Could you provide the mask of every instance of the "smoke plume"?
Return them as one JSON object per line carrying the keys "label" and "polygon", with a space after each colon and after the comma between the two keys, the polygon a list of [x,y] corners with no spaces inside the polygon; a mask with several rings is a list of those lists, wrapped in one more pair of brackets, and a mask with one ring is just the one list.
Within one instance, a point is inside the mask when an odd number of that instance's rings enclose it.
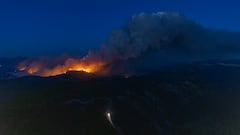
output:
{"label": "smoke plume", "polygon": [[217,30],[206,28],[201,25],[196,23],[177,13],[168,13],[160,12],[151,14],[143,13],[133,16],[124,26],[113,31],[110,35],[108,40],[96,51],[90,51],[84,58],[66,58],[62,63],[58,63],[51,65],[47,65],[41,60],[23,62],[19,65],[19,69],[35,75],[46,76],[50,76],[65,73],[69,71],[83,71],[101,74],[117,74],[115,73],[126,74],[129,72],[135,72],[128,69],[128,65],[133,65],[130,63],[137,63],[137,61],[149,64],[151,60],[153,57],[147,57],[152,55],[158,61],[154,61],[151,63],[163,63],[167,59],[180,59],[182,54],[184,59],[195,57],[215,57],[221,55],[226,55],[239,52],[240,46],[240,33],[221,30]]}

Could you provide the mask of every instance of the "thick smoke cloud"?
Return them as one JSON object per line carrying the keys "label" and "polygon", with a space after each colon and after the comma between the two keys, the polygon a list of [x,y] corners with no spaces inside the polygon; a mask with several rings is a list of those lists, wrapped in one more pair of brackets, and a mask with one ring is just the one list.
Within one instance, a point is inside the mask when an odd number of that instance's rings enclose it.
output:
{"label": "thick smoke cloud", "polygon": [[163,50],[179,50],[193,52],[205,53],[209,52],[214,53],[221,52],[234,51],[235,49],[239,49],[240,41],[240,33],[236,33],[225,31],[216,30],[204,28],[204,27],[192,21],[177,13],[166,13],[160,12],[158,13],[148,14],[144,13],[134,16],[127,22],[125,26],[112,32],[105,46],[101,49],[101,53],[106,57],[122,59],[126,59],[139,57],[146,54]]}
{"label": "thick smoke cloud", "polygon": [[[151,14],[144,13],[134,16],[122,27],[113,31],[110,35],[108,40],[96,51],[89,51],[88,55],[80,59],[67,58],[63,64],[58,63],[50,67],[40,61],[28,62],[22,63],[25,70],[30,71],[34,66],[37,70],[34,74],[47,76],[51,73],[50,75],[55,75],[55,73],[65,73],[70,70],[82,70],[92,72],[100,72],[106,74],[126,74],[130,70],[134,72],[144,67],[153,67],[161,63],[161,64],[171,59],[174,60],[179,59],[186,60],[194,58],[216,58],[216,57],[228,55],[236,53],[237,54],[240,50],[240,33],[221,30],[217,30],[206,28],[201,25],[196,23],[177,13],[168,13],[160,12]],[[148,70],[151,68],[144,68]]]}

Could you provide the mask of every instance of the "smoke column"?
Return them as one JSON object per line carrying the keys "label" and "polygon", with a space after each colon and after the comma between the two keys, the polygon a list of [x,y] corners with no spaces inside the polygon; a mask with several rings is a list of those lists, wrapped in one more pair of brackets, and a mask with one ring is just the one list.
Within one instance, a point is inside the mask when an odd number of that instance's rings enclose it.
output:
{"label": "smoke column", "polygon": [[[45,64],[41,60],[25,61],[19,64],[19,69],[33,75],[46,76],[52,76],[65,73],[69,71],[83,71],[93,73],[106,75],[117,74],[127,74],[129,71],[127,65],[131,65],[137,61],[149,61],[146,57],[156,53],[161,55],[152,55],[158,59],[157,63],[164,63],[164,56],[172,55],[175,58],[181,59],[181,54],[185,55],[184,59],[195,57],[215,57],[221,55],[227,55],[239,52],[240,38],[240,33],[206,28],[201,25],[196,23],[177,13],[170,13],[160,12],[151,14],[143,13],[134,16],[130,19],[127,22],[124,26],[113,31],[106,42],[96,51],[90,51],[84,58],[66,58],[64,62],[55,64],[50,66]],[[132,68],[130,72],[135,72]]]}

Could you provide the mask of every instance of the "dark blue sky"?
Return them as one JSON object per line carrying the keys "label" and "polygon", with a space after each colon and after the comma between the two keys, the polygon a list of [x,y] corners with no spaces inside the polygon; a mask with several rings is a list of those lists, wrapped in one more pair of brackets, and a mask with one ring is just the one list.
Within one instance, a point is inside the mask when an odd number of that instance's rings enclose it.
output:
{"label": "dark blue sky", "polygon": [[234,0],[181,0],[55,0],[1,0],[0,3],[0,57],[29,56],[61,55],[61,54],[66,53],[74,55],[83,54],[88,50],[96,47],[106,40],[112,29],[122,26],[132,15],[144,12],[173,11],[179,12],[192,19],[208,27],[224,29],[229,29],[233,31],[240,31],[240,7],[239,9],[240,1]]}

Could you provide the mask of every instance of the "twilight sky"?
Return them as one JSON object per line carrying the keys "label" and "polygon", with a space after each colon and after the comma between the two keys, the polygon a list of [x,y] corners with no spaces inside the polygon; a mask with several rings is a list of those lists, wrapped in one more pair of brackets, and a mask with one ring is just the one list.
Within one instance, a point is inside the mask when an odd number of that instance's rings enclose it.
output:
{"label": "twilight sky", "polygon": [[240,1],[236,0],[2,0],[0,3],[0,57],[30,56],[45,56],[60,55],[65,53],[73,55],[81,55],[86,53],[90,49],[95,48],[105,41],[113,29],[120,27],[133,15],[143,12],[147,12],[148,13],[162,11],[179,12],[203,25],[207,27],[222,29],[228,29],[232,31],[240,31],[240,7],[239,9]]}

